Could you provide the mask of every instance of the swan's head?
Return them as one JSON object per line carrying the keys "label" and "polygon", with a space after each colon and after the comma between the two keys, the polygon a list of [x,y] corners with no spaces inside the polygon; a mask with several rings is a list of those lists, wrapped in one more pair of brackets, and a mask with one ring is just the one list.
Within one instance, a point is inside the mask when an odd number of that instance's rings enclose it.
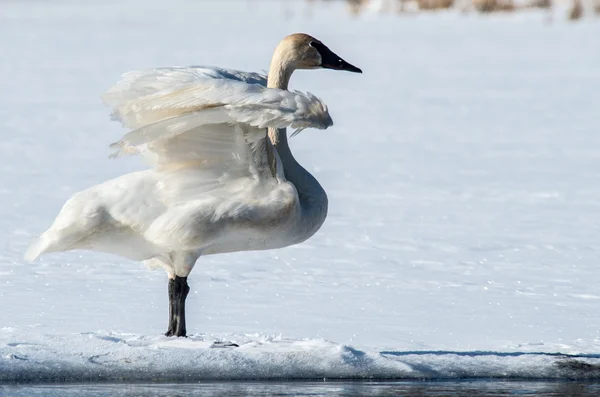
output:
{"label": "swan's head", "polygon": [[343,70],[362,74],[362,70],[352,65],[344,60],[333,52],[325,45],[320,41],[309,35],[302,33],[297,33],[288,36],[282,40],[276,51],[283,61],[294,69],[311,69],[324,68],[336,70]]}

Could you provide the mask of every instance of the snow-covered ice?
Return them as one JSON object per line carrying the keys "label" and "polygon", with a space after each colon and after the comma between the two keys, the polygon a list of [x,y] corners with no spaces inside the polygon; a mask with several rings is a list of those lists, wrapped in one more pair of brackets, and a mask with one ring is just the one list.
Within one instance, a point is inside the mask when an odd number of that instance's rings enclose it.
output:
{"label": "snow-covered ice", "polygon": [[322,340],[294,340],[256,335],[231,335],[240,347],[232,348],[212,348],[214,337],[195,336],[188,338],[174,338],[102,332],[56,335],[44,335],[4,329],[0,333],[3,341],[11,340],[0,349],[0,381],[22,382],[57,381],[193,381],[202,380],[361,379],[454,379],[458,378],[571,379],[600,378],[600,355],[565,355],[534,353],[393,351],[385,352],[366,352],[350,347]]}
{"label": "snow-covered ice", "polygon": [[[477,377],[565,378],[597,376],[600,347],[600,201],[600,96],[599,22],[590,19],[574,25],[558,18],[550,25],[542,12],[486,17],[451,12],[416,16],[366,14],[357,18],[347,15],[342,4],[244,1],[167,2],[134,0],[123,2],[4,2],[0,20],[0,137],[0,328],[0,379],[158,379],[356,377],[440,378]],[[53,253],[30,265],[21,258],[29,242],[47,227],[69,195],[101,181],[143,167],[136,159],[110,160],[108,145],[124,133],[98,98],[124,71],[157,66],[205,64],[255,71],[267,69],[272,50],[280,38],[296,30],[311,33],[365,72],[360,76],[329,71],[296,73],[290,87],[316,94],[327,103],[336,125],[327,131],[306,130],[290,142],[296,156],[321,182],[330,196],[330,216],[319,233],[304,244],[277,251],[242,253],[202,258],[190,277],[187,341],[163,338],[167,317],[166,275],[117,257],[91,252]],[[233,340],[241,345],[235,349],[210,349],[213,340]],[[556,352],[579,357],[531,354]]]}

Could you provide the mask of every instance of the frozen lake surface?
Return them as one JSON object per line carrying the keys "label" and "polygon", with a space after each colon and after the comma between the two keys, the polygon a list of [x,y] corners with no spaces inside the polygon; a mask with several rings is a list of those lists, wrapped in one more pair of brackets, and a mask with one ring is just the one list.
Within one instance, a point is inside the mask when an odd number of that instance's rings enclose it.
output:
{"label": "frozen lake surface", "polygon": [[[129,379],[150,380],[158,376],[165,380],[251,378],[408,378],[597,378],[600,361],[600,199],[600,78],[599,23],[591,19],[572,25],[559,18],[549,25],[541,12],[486,17],[450,12],[416,16],[366,14],[354,19],[338,4],[307,6],[308,2],[214,1],[128,1],[92,2],[3,2],[0,18],[0,137],[0,380],[119,380],[125,370]],[[241,253],[201,258],[189,279],[192,290],[188,299],[188,340],[170,340],[160,336],[167,328],[167,279],[163,272],[150,272],[139,263],[95,252],[50,254],[31,264],[21,259],[28,244],[50,224],[67,198],[86,187],[143,167],[137,159],[110,160],[108,146],[124,133],[98,98],[124,71],[158,66],[206,64],[252,71],[267,70],[273,48],[284,35],[298,31],[311,33],[365,73],[361,75],[329,71],[297,72],[290,88],[315,93],[327,103],[336,125],[326,131],[306,130],[289,144],[300,162],[317,177],[330,196],[329,217],[321,230],[304,244],[276,251]],[[240,343],[240,349],[210,349],[216,339]]]}

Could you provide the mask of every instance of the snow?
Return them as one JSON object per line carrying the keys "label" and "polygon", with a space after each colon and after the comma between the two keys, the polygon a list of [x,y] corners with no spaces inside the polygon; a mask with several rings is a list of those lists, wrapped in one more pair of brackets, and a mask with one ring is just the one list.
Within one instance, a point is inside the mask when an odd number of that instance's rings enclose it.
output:
{"label": "snow", "polygon": [[[0,275],[0,377],[3,381],[46,379],[163,379],[348,377],[425,378],[487,377],[558,378],[596,376],[600,343],[599,291],[600,229],[600,135],[598,22],[590,19],[573,25],[557,17],[551,25],[541,11],[489,17],[452,12],[405,16],[370,13],[357,17],[348,16],[342,4],[241,1],[168,2],[132,0],[125,2],[4,2],[0,22],[0,39],[4,61],[0,65]],[[345,59],[363,69],[363,75],[329,71],[299,72],[292,79],[291,88],[314,93],[326,102],[336,125],[326,131],[306,130],[290,142],[297,159],[322,182],[330,197],[330,216],[318,234],[303,244],[281,250],[202,257],[190,277],[187,341],[163,338],[167,317],[167,285],[164,273],[148,271],[139,263],[104,254],[82,251],[48,255],[30,265],[21,258],[28,244],[50,224],[68,196],[91,185],[143,167],[136,159],[109,160],[109,145],[124,133],[98,98],[125,71],[157,66],[207,64],[252,71],[264,70],[279,39],[295,30],[312,33]],[[239,349],[211,349],[211,342],[220,339],[240,342]],[[537,353],[579,354],[570,358]]]}
{"label": "snow", "polygon": [[322,340],[294,340],[256,335],[232,335],[240,345],[235,348],[210,348],[215,337],[195,336],[188,338],[174,338],[100,332],[60,335],[21,334],[18,330],[3,329],[0,333],[4,340],[14,340],[0,348],[0,382],[40,382],[57,381],[70,382],[93,381],[186,381],[213,380],[374,379],[454,379],[483,377],[488,378],[560,379],[569,378],[584,379],[600,377],[600,355],[569,356],[565,355],[485,352],[364,352],[351,347]]}

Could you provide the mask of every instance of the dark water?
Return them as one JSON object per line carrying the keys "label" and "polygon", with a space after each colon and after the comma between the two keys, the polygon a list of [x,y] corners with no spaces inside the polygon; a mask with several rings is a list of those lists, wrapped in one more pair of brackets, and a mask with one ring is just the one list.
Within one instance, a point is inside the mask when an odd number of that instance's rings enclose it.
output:
{"label": "dark water", "polygon": [[600,397],[600,383],[562,382],[478,381],[438,382],[288,382],[279,383],[255,382],[212,382],[192,384],[85,384],[53,385],[10,385],[0,386],[0,396],[6,397],[161,397],[216,396],[230,397],[235,396],[306,396],[315,397],[324,396],[333,397],[386,396],[477,397],[516,396],[554,396],[577,397]]}

